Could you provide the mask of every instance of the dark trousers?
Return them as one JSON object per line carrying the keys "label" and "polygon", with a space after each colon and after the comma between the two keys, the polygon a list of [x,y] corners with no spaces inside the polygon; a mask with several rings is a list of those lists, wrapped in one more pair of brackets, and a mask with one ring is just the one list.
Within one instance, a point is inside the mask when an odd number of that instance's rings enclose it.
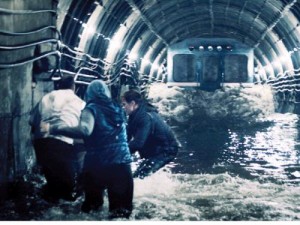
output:
{"label": "dark trousers", "polygon": [[51,195],[52,197],[63,198],[70,200],[72,193],[75,191],[77,183],[77,179],[80,172],[80,166],[74,146],[57,139],[51,138],[42,138],[34,141],[34,145],[37,161],[37,162],[41,167],[47,182],[45,193],[47,195]]}
{"label": "dark trousers", "polygon": [[130,164],[122,164],[100,165],[96,159],[93,155],[87,155],[84,164],[83,172],[84,180],[83,179],[84,185],[85,199],[84,204],[87,212],[91,209],[96,209],[103,204],[104,189],[107,189],[109,204],[109,209],[112,217],[129,217],[131,213],[132,209],[133,191],[133,181],[131,168]]}
{"label": "dark trousers", "polygon": [[154,156],[149,158],[143,159],[137,168],[133,175],[134,178],[140,178],[142,179],[156,172],[170,162],[175,158],[175,155],[171,155],[159,154],[161,155]]}

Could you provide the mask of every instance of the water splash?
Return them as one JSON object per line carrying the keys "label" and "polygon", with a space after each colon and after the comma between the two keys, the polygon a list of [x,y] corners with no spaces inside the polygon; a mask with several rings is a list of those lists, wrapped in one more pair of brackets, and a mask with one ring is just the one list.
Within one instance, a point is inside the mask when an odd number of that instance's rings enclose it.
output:
{"label": "water splash", "polygon": [[162,115],[181,124],[184,123],[192,126],[195,121],[198,123],[204,123],[203,126],[209,124],[227,124],[232,125],[238,123],[247,124],[256,123],[275,112],[275,108],[272,91],[269,86],[257,85],[249,87],[227,85],[213,92],[208,92],[197,89],[186,89],[178,87],[169,88],[164,84],[154,84],[149,91],[149,97],[157,107]]}
{"label": "water splash", "polygon": [[[173,174],[168,170],[162,170],[144,179],[134,179],[134,209],[129,221],[220,221],[231,221],[235,220],[250,221],[264,221],[268,220],[273,221],[283,220],[287,221],[296,220],[300,220],[300,209],[299,205],[300,197],[300,187],[246,179],[226,173],[214,174]],[[6,210],[1,209],[1,214],[6,213],[11,219],[16,220],[57,221],[109,221],[107,197],[102,210],[94,211],[88,214],[80,212],[80,207],[83,201],[83,197],[72,203],[61,200],[58,204],[48,204],[36,196],[35,197],[26,199],[26,204],[30,205],[30,209],[25,218],[23,213],[17,214],[15,205],[7,203]],[[123,221],[128,221],[124,219],[117,219]]]}
{"label": "water splash", "polygon": [[241,178],[236,176],[232,176],[227,173],[219,174],[197,174],[193,175],[187,174],[177,174],[159,173],[152,176],[147,179],[136,182],[135,187],[136,191],[135,200],[134,220],[184,220],[188,221],[199,220],[212,220],[216,221],[237,220],[300,220],[299,208],[294,205],[300,198],[299,191],[300,187],[293,187],[271,183],[262,183]]}

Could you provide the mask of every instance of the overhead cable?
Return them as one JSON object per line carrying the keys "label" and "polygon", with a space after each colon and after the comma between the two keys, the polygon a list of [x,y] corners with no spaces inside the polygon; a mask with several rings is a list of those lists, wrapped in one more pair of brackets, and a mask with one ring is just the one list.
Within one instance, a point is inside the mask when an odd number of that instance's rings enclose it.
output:
{"label": "overhead cable", "polygon": [[49,13],[57,14],[57,11],[55,10],[47,10],[49,9],[41,10],[16,10],[10,9],[0,8],[0,13],[9,14],[31,14],[44,13],[51,12]]}
{"label": "overhead cable", "polygon": [[0,45],[0,49],[5,50],[12,50],[21,49],[34,46],[41,44],[53,42],[53,43],[57,43],[59,41],[56,39],[46,39],[44,40],[39,41],[35,42],[34,42],[27,44],[22,45],[8,46],[4,46]]}
{"label": "overhead cable", "polygon": [[56,26],[45,26],[47,27],[43,27],[35,30],[24,32],[15,32],[0,30],[0,34],[14,36],[22,36],[29,35],[41,32],[48,29],[52,29],[59,34],[59,38],[61,36],[60,32],[57,30]]}
{"label": "overhead cable", "polygon": [[28,63],[30,63],[43,58],[53,55],[57,57],[59,57],[60,53],[60,52],[56,50],[57,51],[52,51],[46,52],[37,57],[32,57],[25,60],[19,61],[12,63],[0,63],[0,69],[4,69],[11,68],[24,65]]}

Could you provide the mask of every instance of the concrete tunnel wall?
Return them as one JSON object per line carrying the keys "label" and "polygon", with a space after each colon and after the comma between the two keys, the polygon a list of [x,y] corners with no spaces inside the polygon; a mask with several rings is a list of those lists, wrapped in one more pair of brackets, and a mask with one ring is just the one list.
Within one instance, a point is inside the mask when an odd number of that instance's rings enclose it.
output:
{"label": "concrete tunnel wall", "polygon": [[[0,112],[0,195],[0,200],[5,198],[8,184],[14,182],[20,178],[29,170],[35,161],[31,142],[29,121],[29,113],[34,105],[44,93],[45,90],[43,82],[34,88],[32,88],[33,70],[33,62],[21,64],[25,61],[34,57],[34,53],[35,45],[29,47],[16,49],[17,48],[0,49],[0,64],[6,65],[8,68],[0,68],[0,93],[1,97]],[[52,0],[32,0],[28,1],[12,0],[0,0],[0,9],[7,9],[7,12],[1,12],[0,21],[0,28],[2,31],[15,33],[32,31],[43,27],[56,25],[56,15],[50,12],[42,13],[29,13],[22,10],[28,10],[55,9],[55,5]],[[0,33],[0,46],[20,46],[55,37],[55,32],[49,28],[42,31],[27,35],[12,35],[8,33]],[[17,66],[12,66],[17,63],[22,63]],[[50,85],[45,85],[46,88]]]}

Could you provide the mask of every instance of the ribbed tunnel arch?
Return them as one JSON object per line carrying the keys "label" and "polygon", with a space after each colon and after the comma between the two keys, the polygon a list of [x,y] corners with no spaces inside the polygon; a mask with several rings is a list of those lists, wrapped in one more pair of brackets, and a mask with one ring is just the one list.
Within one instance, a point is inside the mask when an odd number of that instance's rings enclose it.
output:
{"label": "ribbed tunnel arch", "polygon": [[[167,0],[163,1],[157,0],[146,1],[136,0],[100,1],[70,0],[67,5],[65,1],[59,1],[60,14],[66,14],[60,17],[61,30],[65,44],[72,48],[76,48],[96,58],[107,59],[109,63],[115,63],[130,52],[139,59],[160,65],[166,60],[168,46],[185,39],[206,37],[213,38],[219,37],[232,38],[254,48],[255,64],[260,72],[262,80],[273,78],[288,71],[292,71],[299,68],[299,13],[300,3],[296,0],[258,0],[254,1],[212,0],[203,1]],[[149,68],[145,63],[140,62],[140,72],[153,76],[157,76],[157,70]]]}
{"label": "ribbed tunnel arch", "polygon": [[[291,164],[291,175],[296,167],[299,153],[300,76],[300,0],[29,0],[1,0],[0,5],[0,87],[2,99],[0,106],[0,200],[10,192],[9,183],[25,178],[24,175],[35,173],[36,160],[32,143],[32,127],[28,122],[32,111],[43,96],[57,88],[57,82],[62,76],[71,74],[76,79],[76,95],[83,97],[88,84],[94,79],[102,79],[107,83],[115,100],[119,100],[123,92],[132,88],[138,88],[142,93],[146,93],[154,105],[159,101],[158,109],[171,125],[183,131],[187,135],[196,132],[195,139],[200,139],[197,132],[208,131],[213,145],[215,142],[214,132],[223,125],[234,144],[236,139],[230,129],[236,125],[244,131],[258,120],[271,115],[290,118],[279,126],[290,125],[298,136],[295,140],[295,151],[291,151],[289,143],[290,130],[283,130],[286,136],[273,132],[275,142],[267,149],[259,142],[258,150],[267,154],[274,151],[273,145],[278,146],[279,154],[287,156],[283,161],[290,157],[287,153],[295,154],[296,163]],[[253,131],[260,137],[264,134],[263,144],[268,143],[270,135],[259,126]],[[172,84],[180,86],[183,82],[192,88],[169,88]],[[221,131],[222,148],[229,143]],[[176,57],[178,80],[168,75],[174,75]],[[287,171],[286,162],[282,162],[283,171]],[[243,135],[246,142],[251,139]],[[199,124],[194,130],[189,128]],[[182,50],[175,53],[174,48]],[[251,219],[254,212],[250,209]],[[229,145],[228,152],[233,153]],[[295,171],[300,178],[299,171]],[[211,151],[208,145],[207,152]]]}

